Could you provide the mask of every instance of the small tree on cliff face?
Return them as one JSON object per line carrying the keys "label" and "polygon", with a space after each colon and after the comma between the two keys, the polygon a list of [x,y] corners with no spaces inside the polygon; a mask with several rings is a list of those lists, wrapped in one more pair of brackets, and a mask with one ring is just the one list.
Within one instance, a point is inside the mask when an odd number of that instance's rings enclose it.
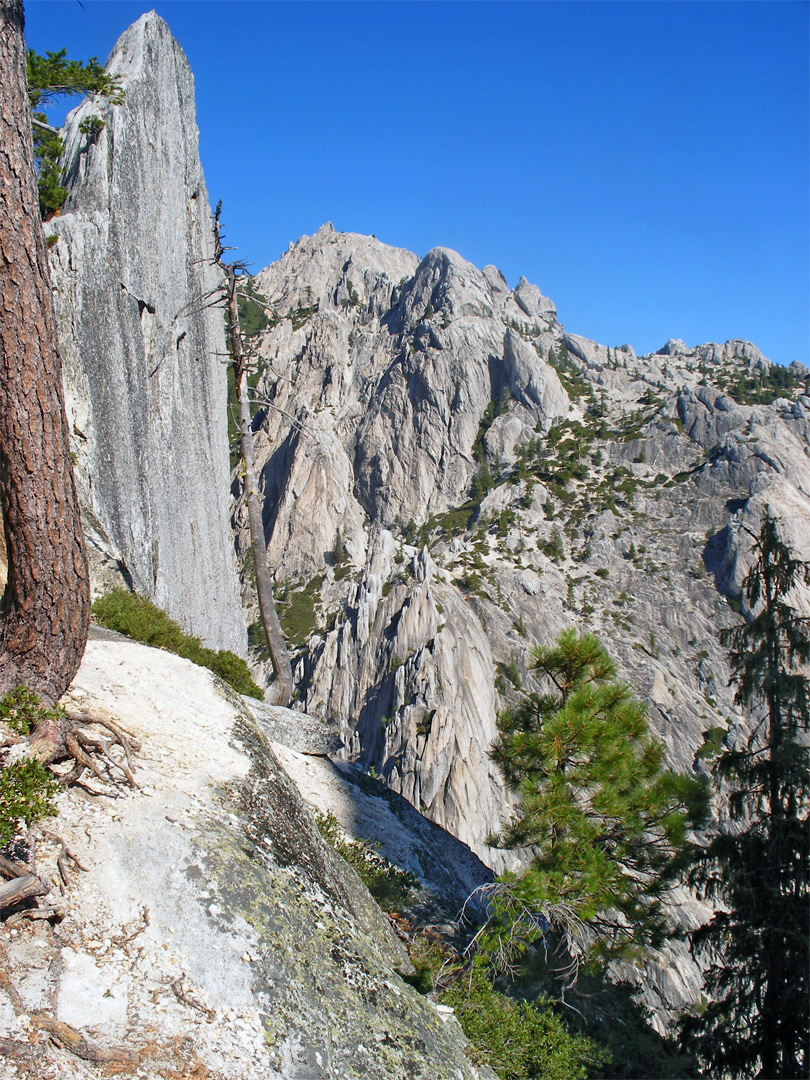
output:
{"label": "small tree on cliff face", "polygon": [[[109,97],[115,105],[124,100],[119,78],[110,75],[95,57],[85,62],[68,59],[65,48],[58,53],[48,52],[44,58],[29,48],[27,55],[28,91],[33,114],[34,155],[37,165],[40,206],[43,217],[52,215],[63,206],[68,192],[61,185],[61,171],[59,162],[64,146],[59,132],[49,124],[46,113],[42,111],[57,99],[69,96],[99,95]],[[87,117],[80,125],[80,132],[91,138],[95,137],[105,125],[99,116]]]}
{"label": "small tree on cliff face", "polygon": [[517,877],[506,880],[500,903],[509,934],[514,934],[513,913],[522,912],[531,937],[551,935],[561,941],[563,981],[574,977],[579,961],[632,953],[640,947],[662,944],[668,929],[662,898],[681,870],[687,831],[705,812],[705,788],[700,782],[664,769],[664,745],[649,732],[645,706],[616,675],[616,666],[596,637],[565,630],[554,647],[534,649],[534,668],[547,685],[543,692],[528,694],[519,706],[499,717],[500,738],[491,752],[511,787],[517,791],[521,801],[510,826],[496,841],[501,846],[520,849],[532,857],[529,867]]}
{"label": "small tree on cliff face", "polygon": [[50,703],[61,697],[79,666],[87,639],[90,611],[89,578],[70,452],[54,311],[40,217],[26,74],[23,7],[20,0],[0,0],[0,189],[3,193],[3,211],[0,217],[0,491],[8,557],[8,579],[0,611],[0,695],[25,683]]}
{"label": "small tree on cliff face", "polygon": [[799,616],[787,597],[799,582],[810,584],[810,566],[794,558],[779,538],[776,522],[767,511],[759,535],[752,534],[756,559],[742,586],[751,611],[755,613],[750,622],[725,632],[738,702],[751,712],[753,732],[745,745],[723,752],[714,766],[715,777],[729,785],[728,807],[732,821],[698,856],[691,878],[702,896],[719,902],[720,911],[692,936],[693,952],[710,962],[704,983],[712,1001],[704,1010],[684,1020],[683,1043],[710,1071],[710,1075],[737,1077],[796,1078],[808,1076],[810,1024],[810,761],[806,744],[798,736],[810,728],[810,685],[805,671],[810,655],[810,620]]}
{"label": "small tree on cliff face", "polygon": [[267,556],[252,429],[246,359],[240,325],[236,287],[240,264],[226,264],[223,260],[224,250],[220,224],[221,202],[217,207],[215,219],[215,261],[226,276],[226,317],[231,344],[236,392],[239,410],[240,440],[244,471],[245,498],[255,567],[257,591],[261,618],[265,629],[275,677],[275,703],[286,707],[291,700],[293,689],[291,662],[276,607]]}

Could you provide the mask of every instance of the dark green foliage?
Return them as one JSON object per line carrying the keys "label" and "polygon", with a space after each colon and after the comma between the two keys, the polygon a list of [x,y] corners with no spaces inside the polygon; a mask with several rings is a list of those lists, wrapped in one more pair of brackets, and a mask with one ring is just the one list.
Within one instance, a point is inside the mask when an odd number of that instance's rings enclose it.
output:
{"label": "dark green foliage", "polygon": [[57,815],[57,809],[54,801],[60,790],[59,783],[40,762],[33,760],[21,760],[6,767],[0,773],[0,849],[12,839],[18,822],[30,824],[44,817]]}
{"label": "dark green foliage", "polygon": [[602,1056],[590,1039],[569,1032],[553,1005],[544,1000],[519,1001],[495,989],[487,973],[477,964],[469,974],[464,976],[442,995],[442,1003],[452,1006],[466,1036],[472,1045],[474,1060],[477,1064],[488,1064],[503,1080],[585,1080],[588,1076],[601,1075]]}
{"label": "dark green foliage", "polygon": [[543,542],[539,545],[542,551],[557,562],[563,561],[565,557],[565,549],[562,534],[559,526],[555,524],[553,527],[548,541]]}
{"label": "dark green foliage", "polygon": [[341,305],[345,308],[361,306],[361,301],[356,289],[351,280],[347,279],[346,286],[347,284],[348,299],[344,299]]}
{"label": "dark green foliage", "polygon": [[[292,320],[293,330],[296,331],[305,325],[309,320],[319,309],[319,304],[314,304],[310,306],[300,307],[296,310],[290,309],[287,316]],[[343,305],[346,306],[346,300]]]}
{"label": "dark green foliage", "polygon": [[767,371],[759,370],[746,373],[740,372],[735,380],[729,380],[728,393],[740,404],[770,404],[779,397],[792,398],[796,392],[806,392],[806,385],[799,375],[791,369],[773,364]]}
{"label": "dark green foliage", "polygon": [[706,789],[700,782],[664,769],[665,747],[649,731],[645,706],[625,683],[617,681],[615,665],[596,637],[567,629],[553,647],[534,649],[534,669],[547,685],[545,691],[529,693],[518,706],[499,717],[500,736],[491,753],[509,784],[520,795],[520,805],[509,828],[497,840],[501,846],[522,848],[532,854],[531,866],[517,878],[506,878],[509,909],[501,920],[506,934],[512,932],[515,907],[538,916],[527,921],[526,944],[554,929],[568,939],[567,949],[585,958],[626,954],[639,946],[660,946],[669,931],[661,901],[682,868],[687,829],[701,821],[706,809]]}
{"label": "dark green foliage", "polygon": [[[490,400],[479,425],[479,429],[472,450],[473,456],[479,465],[479,470],[474,478],[472,488],[472,499],[476,502],[480,502],[483,498],[496,484],[497,477],[493,472],[486,458],[485,443],[486,434],[496,418],[507,411],[510,398],[509,392],[505,390],[496,401]],[[496,473],[498,467],[496,462]]]}
{"label": "dark green foliage", "polygon": [[691,880],[701,896],[718,902],[721,910],[692,936],[692,950],[710,964],[704,979],[710,1003],[683,1022],[683,1042],[713,1076],[787,1078],[806,1077],[810,1060],[808,1041],[810,1026],[810,758],[802,734],[810,728],[809,682],[805,672],[810,655],[810,620],[800,617],[787,599],[797,582],[810,583],[810,566],[794,558],[779,538],[776,521],[767,513],[755,543],[755,561],[742,586],[752,620],[723,633],[737,689],[735,701],[751,713],[752,733],[747,742],[722,752],[712,770],[717,781],[727,784],[729,812],[733,822],[697,853]]}
{"label": "dark green foliage", "polygon": [[269,325],[270,321],[265,311],[255,299],[243,293],[238,296],[237,302],[240,328],[244,337],[248,338],[258,334]]}
{"label": "dark green foliage", "polygon": [[592,389],[588,381],[583,377],[577,364],[571,357],[564,342],[561,342],[557,350],[551,349],[547,359],[549,364],[556,370],[565,389],[572,400],[577,400],[592,393]]}
{"label": "dark green foliage", "polygon": [[58,706],[46,708],[37,694],[31,691],[24,685],[6,694],[0,702],[0,717],[18,734],[22,736],[28,736],[42,720],[62,720],[65,715],[64,710]]}
{"label": "dark green foliage", "polygon": [[723,751],[723,747],[724,741],[727,735],[727,730],[719,726],[714,726],[703,732],[704,742],[697,752],[697,757],[702,760],[715,760]]}
{"label": "dark green foliage", "polygon": [[[101,95],[108,98],[115,104],[120,104],[125,96],[120,86],[120,78],[109,75],[95,57],[85,62],[67,59],[67,50],[46,53],[44,58],[29,48],[28,53],[28,72],[29,98],[34,115],[34,146],[40,192],[40,205],[43,218],[51,216],[62,208],[68,192],[60,184],[61,174],[59,160],[64,147],[60,135],[48,125],[46,112],[41,111],[65,96]],[[105,122],[96,116],[83,120],[80,130],[91,139],[96,139]]]}
{"label": "dark green foliage", "polygon": [[88,137],[91,142],[97,138],[106,125],[106,123],[99,115],[92,115],[83,119],[79,124],[79,131]]}
{"label": "dark green foliage", "polygon": [[[59,166],[59,160],[64,147],[60,136],[46,128],[34,126],[34,148],[37,167],[40,204],[40,209],[43,220],[47,220],[62,208],[67,197],[67,189],[61,185],[61,170]],[[35,119],[42,123],[46,123],[46,114],[39,112],[35,114]]]}
{"label": "dark green foliage", "polygon": [[419,880],[411,873],[392,864],[381,855],[376,847],[358,840],[350,840],[346,838],[335,815],[329,811],[325,814],[316,812],[315,817],[318,828],[324,838],[354,869],[378,904],[386,911],[399,912],[408,907],[420,885]]}
{"label": "dark green foliage", "polygon": [[510,508],[505,508],[499,515],[497,523],[497,535],[502,538],[507,536],[509,531],[516,519],[516,514],[514,510]]}
{"label": "dark green foliage", "polygon": [[230,651],[216,651],[202,645],[200,639],[188,635],[164,612],[146,598],[123,590],[115,590],[95,601],[92,608],[93,615],[99,623],[143,643],[172,652],[212,671],[240,693],[263,700],[263,693],[253,680],[245,661]]}
{"label": "dark green foliage", "polygon": [[32,108],[47,107],[61,97],[94,94],[106,96],[115,104],[121,104],[125,95],[120,86],[120,78],[109,75],[95,57],[85,61],[68,60],[66,48],[56,53],[48,51],[44,57],[29,49],[27,54],[28,68],[29,98]]}
{"label": "dark green foliage", "polygon": [[270,659],[270,654],[269,645],[265,625],[260,617],[248,626],[248,643],[251,649],[255,650],[257,655],[260,660],[265,661]]}

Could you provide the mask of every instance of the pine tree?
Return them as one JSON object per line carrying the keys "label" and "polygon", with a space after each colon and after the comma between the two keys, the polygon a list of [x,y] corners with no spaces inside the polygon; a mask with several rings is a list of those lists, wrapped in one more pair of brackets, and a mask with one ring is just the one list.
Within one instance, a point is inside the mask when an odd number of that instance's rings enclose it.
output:
{"label": "pine tree", "polygon": [[810,654],[810,620],[799,616],[788,599],[798,583],[810,584],[810,566],[794,558],[779,537],[776,520],[767,512],[758,536],[753,534],[755,561],[742,586],[752,617],[748,623],[725,632],[738,704],[750,710],[753,731],[744,746],[723,752],[714,766],[715,780],[727,783],[730,823],[698,856],[691,878],[701,896],[718,902],[721,910],[692,936],[692,951],[709,962],[704,984],[712,1002],[702,1011],[684,1020],[682,1042],[713,1075],[776,1079],[806,1077],[810,1061],[808,1054],[810,951],[810,775],[808,749],[798,739],[810,726],[809,682],[805,673]]}
{"label": "pine tree", "polygon": [[0,219],[0,500],[8,554],[8,579],[0,608],[0,695],[25,684],[50,704],[64,694],[79,665],[86,643],[90,619],[89,577],[72,465],[53,302],[39,211],[26,72],[23,4],[18,0],[0,0],[0,189],[3,198]]}
{"label": "pine tree", "polygon": [[[83,97],[87,95],[108,97],[114,104],[120,104],[124,95],[120,85],[120,77],[110,76],[95,57],[85,62],[68,59],[66,49],[56,52],[47,52],[45,58],[29,48],[27,55],[28,97],[33,111],[33,129],[34,151],[37,169],[41,213],[44,219],[61,209],[67,197],[67,191],[61,184],[60,160],[64,147],[60,133],[48,123],[47,115],[42,110],[65,96]],[[90,138],[95,138],[104,126],[104,121],[98,116],[85,118],[79,129]]]}
{"label": "pine tree", "polygon": [[500,846],[522,849],[531,855],[531,864],[519,877],[508,880],[507,924],[514,911],[535,912],[534,930],[564,939],[563,966],[581,959],[628,954],[641,946],[662,944],[669,928],[662,900],[681,870],[688,829],[701,821],[707,798],[703,783],[664,769],[665,747],[649,730],[645,706],[626,684],[616,679],[616,666],[596,636],[568,629],[551,648],[535,648],[533,668],[547,682],[545,691],[529,693],[518,707],[499,717],[500,738],[491,752],[509,784],[520,794],[520,805],[509,828],[496,840]]}

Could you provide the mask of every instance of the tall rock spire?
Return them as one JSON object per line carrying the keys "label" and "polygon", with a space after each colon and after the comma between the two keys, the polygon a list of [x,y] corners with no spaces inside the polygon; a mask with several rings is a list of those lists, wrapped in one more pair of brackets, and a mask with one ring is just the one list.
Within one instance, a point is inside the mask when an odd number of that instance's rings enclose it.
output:
{"label": "tall rock spire", "polygon": [[[63,215],[44,227],[59,240],[51,245],[52,265],[79,483],[97,581],[105,564],[118,563],[137,590],[151,597],[186,628],[212,645],[244,653],[246,637],[230,536],[224,321],[220,311],[209,306],[222,281],[213,263],[213,227],[208,195],[199,155],[193,78],[186,56],[164,21],[153,11],[140,18],[118,39],[107,68],[120,78],[126,96],[121,104],[88,100],[71,113],[66,126],[65,181],[69,194]],[[81,132],[82,120],[99,115],[106,123],[95,136]]]}

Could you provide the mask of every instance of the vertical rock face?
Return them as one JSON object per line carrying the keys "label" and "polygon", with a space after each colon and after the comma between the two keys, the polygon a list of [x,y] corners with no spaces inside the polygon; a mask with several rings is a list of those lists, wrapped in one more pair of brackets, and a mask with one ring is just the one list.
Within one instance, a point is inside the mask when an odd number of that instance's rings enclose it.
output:
{"label": "vertical rock face", "polygon": [[[210,261],[213,251],[212,216],[198,150],[193,78],[186,57],[164,21],[153,12],[144,16],[121,37],[109,59],[108,70],[119,77],[126,96],[120,105],[86,100],[67,120],[65,161],[69,194],[63,215],[45,226],[51,236],[52,269],[79,484],[98,583],[115,563],[138,591],[150,596],[186,628],[213,646],[245,652],[245,630],[230,539],[224,321],[220,310],[208,306],[220,285],[220,275]],[[95,138],[80,132],[81,121],[99,114],[106,124]]]}

